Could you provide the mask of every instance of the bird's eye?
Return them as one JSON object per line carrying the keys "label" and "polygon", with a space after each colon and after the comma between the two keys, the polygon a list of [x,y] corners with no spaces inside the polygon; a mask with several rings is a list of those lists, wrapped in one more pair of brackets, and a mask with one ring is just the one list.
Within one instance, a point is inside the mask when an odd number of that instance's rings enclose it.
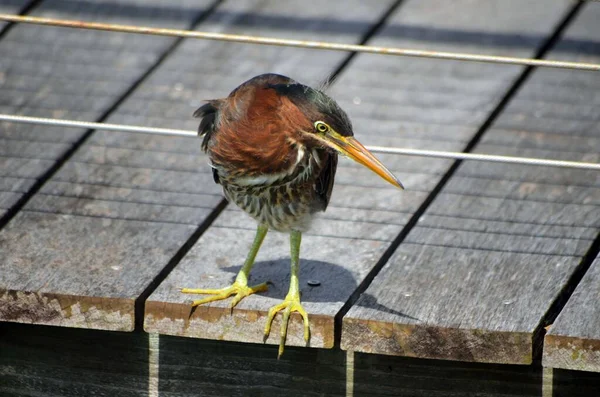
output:
{"label": "bird's eye", "polygon": [[330,127],[325,123],[321,121],[318,121],[314,123],[314,125],[316,130],[321,133],[325,133],[329,131],[330,129]]}

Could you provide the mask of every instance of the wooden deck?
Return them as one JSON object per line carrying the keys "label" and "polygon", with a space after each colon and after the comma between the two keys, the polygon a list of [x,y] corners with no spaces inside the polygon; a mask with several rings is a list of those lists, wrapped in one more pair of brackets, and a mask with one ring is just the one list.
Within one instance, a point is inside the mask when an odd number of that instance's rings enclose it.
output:
{"label": "wooden deck", "polygon": [[[291,316],[286,355],[276,361],[276,333],[263,345],[262,332],[268,308],[286,296],[289,274],[288,236],[269,233],[251,276],[254,282],[271,281],[269,292],[244,299],[231,314],[226,301],[189,310],[191,297],[177,292],[179,287],[218,287],[231,281],[242,263],[254,233],[255,222],[225,202],[196,139],[44,127],[0,122],[0,395],[253,396],[398,396],[600,396],[600,172],[385,155],[379,156],[408,188],[400,193],[351,161],[341,161],[331,204],[303,240],[301,252],[301,296],[312,321],[310,348],[304,347],[299,316]],[[282,73],[313,86],[336,75],[329,91],[350,115],[357,137],[365,144],[600,162],[600,80],[598,73],[274,47],[0,23],[0,113],[188,129],[198,127],[190,114],[206,99],[224,96],[242,81],[262,72]],[[600,63],[600,4],[559,1],[350,1],[340,2],[101,0],[41,0],[2,3],[0,11],[40,16],[268,36]]]}

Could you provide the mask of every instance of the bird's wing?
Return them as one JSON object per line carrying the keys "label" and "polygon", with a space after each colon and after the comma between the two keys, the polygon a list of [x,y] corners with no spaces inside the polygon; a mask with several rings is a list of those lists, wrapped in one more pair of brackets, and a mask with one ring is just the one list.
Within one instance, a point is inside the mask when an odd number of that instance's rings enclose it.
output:
{"label": "bird's wing", "polygon": [[[199,108],[194,112],[193,116],[197,118],[202,118],[198,128],[198,132],[199,136],[203,136],[203,140],[201,146],[205,153],[208,149],[208,145],[211,138],[215,131],[216,127],[215,125],[218,111],[219,101],[214,100],[207,103]],[[220,181],[217,169],[213,167],[212,169],[214,182],[219,185]]]}
{"label": "bird's wing", "polygon": [[204,137],[202,143],[202,149],[206,152],[208,148],[208,144],[212,135],[215,130],[215,125],[218,109],[218,101],[210,101],[196,110],[193,115],[197,118],[202,118],[198,128],[198,135]]}
{"label": "bird's wing", "polygon": [[322,210],[324,211],[327,207],[330,199],[333,188],[338,159],[337,153],[327,153],[325,160],[325,165],[322,169],[316,181],[315,185],[315,189],[318,196],[323,206]]}

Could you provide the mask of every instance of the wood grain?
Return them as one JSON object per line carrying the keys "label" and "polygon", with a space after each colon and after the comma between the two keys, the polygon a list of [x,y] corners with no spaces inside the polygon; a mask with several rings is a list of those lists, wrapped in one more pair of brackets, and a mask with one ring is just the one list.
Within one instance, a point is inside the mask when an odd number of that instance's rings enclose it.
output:
{"label": "wood grain", "polygon": [[485,397],[539,397],[549,381],[554,397],[594,397],[598,395],[600,374],[580,371],[554,370],[552,378],[543,377],[540,367],[452,362],[356,353],[348,355],[341,350],[309,349],[288,347],[284,356],[278,361],[271,346],[236,343],[133,333],[126,333],[6,323],[0,323],[0,392],[3,397],[28,397],[34,395],[76,397],[84,395],[103,396],[140,396],[214,397],[284,395],[296,397],[341,396],[386,396],[437,397],[452,395],[475,395]]}
{"label": "wood grain", "polygon": [[[87,30],[78,30],[16,23],[0,41],[0,52],[4,55],[0,69],[0,89],[2,93],[0,108],[2,113],[93,121],[97,120],[127,91],[176,39],[164,37],[132,36],[126,33],[110,33]],[[0,217],[12,208],[31,188],[86,132],[82,129],[70,129],[0,122]],[[189,0],[176,1],[171,7],[160,6],[160,1],[154,0],[149,2],[120,1],[119,8],[107,3],[95,2],[80,3],[74,2],[45,1],[33,8],[30,14],[35,16],[177,28],[186,28],[211,1],[194,2]],[[28,3],[24,1],[8,1],[1,6],[7,13],[16,12]]]}
{"label": "wood grain", "polygon": [[[212,192],[197,187],[211,179],[209,173],[195,175],[194,171],[204,162],[196,157],[182,157],[174,168],[175,157],[167,153],[147,153],[119,148],[116,143],[110,148],[91,144],[81,149],[28,203],[26,207],[0,233],[0,320],[88,328],[130,331],[134,328],[135,300],[221,200],[216,190]],[[4,112],[20,111],[35,115],[93,120],[101,116],[158,58],[175,40],[170,38],[134,37],[130,35],[19,25],[0,41],[4,53],[13,55],[6,60],[9,69],[2,85]],[[84,130],[24,126],[4,123],[0,133],[0,161],[2,168],[0,182],[0,203],[7,210],[82,136]],[[182,1],[172,7],[162,7],[156,2],[123,2],[118,9],[102,3],[68,4],[45,2],[35,9],[35,15],[186,28],[210,2],[194,3],[193,11],[185,6],[193,3]],[[178,145],[187,148],[189,140],[179,140]]]}
{"label": "wood grain", "polygon": [[[532,360],[534,333],[554,300],[589,249],[600,228],[598,213],[600,178],[591,172],[487,163],[464,162],[439,193],[383,269],[343,320],[342,348],[375,353],[480,362],[527,364]],[[535,71],[476,146],[475,152],[510,155],[597,161],[598,136],[587,134],[587,125],[597,118],[597,114],[585,111],[585,95],[569,99],[584,106],[574,116],[555,111],[558,106],[554,98],[569,90],[574,81],[595,80],[591,74],[568,71],[561,74],[543,69]],[[549,57],[560,57],[564,42],[568,44],[566,56],[572,60],[579,37],[577,31],[595,31],[597,27],[589,13],[598,16],[599,7],[593,5],[584,9]],[[577,117],[568,131],[561,131],[538,120],[551,116],[558,124]]]}
{"label": "wood grain", "polygon": [[598,305],[598,299],[600,295],[600,257],[592,265],[550,329],[544,340],[544,351],[543,364],[548,367],[587,371],[600,372],[600,309]]}

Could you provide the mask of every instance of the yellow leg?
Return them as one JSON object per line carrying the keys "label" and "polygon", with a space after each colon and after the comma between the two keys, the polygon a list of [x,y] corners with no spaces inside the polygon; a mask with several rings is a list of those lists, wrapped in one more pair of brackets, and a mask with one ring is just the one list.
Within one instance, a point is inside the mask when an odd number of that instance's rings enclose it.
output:
{"label": "yellow leg", "polygon": [[280,333],[280,342],[278,352],[278,359],[283,355],[287,332],[289,317],[292,312],[298,312],[302,317],[304,325],[304,340],[308,343],[310,336],[310,328],[308,315],[300,303],[300,298],[298,274],[299,266],[299,251],[301,240],[301,233],[294,231],[290,235],[291,257],[291,275],[289,291],[283,302],[270,308],[264,332],[264,341],[268,338],[273,320],[275,316],[278,312],[283,311]]}
{"label": "yellow leg", "polygon": [[264,225],[259,225],[256,234],[255,238],[245,262],[242,268],[237,275],[233,284],[227,287],[219,289],[199,289],[185,288],[181,289],[181,293],[194,294],[207,294],[212,296],[193,301],[192,306],[197,306],[206,303],[219,300],[224,300],[230,296],[235,295],[231,302],[230,307],[233,308],[245,297],[254,293],[268,290],[267,283],[263,283],[250,287],[248,285],[248,278],[255,261],[256,255],[268,231],[268,227]]}

